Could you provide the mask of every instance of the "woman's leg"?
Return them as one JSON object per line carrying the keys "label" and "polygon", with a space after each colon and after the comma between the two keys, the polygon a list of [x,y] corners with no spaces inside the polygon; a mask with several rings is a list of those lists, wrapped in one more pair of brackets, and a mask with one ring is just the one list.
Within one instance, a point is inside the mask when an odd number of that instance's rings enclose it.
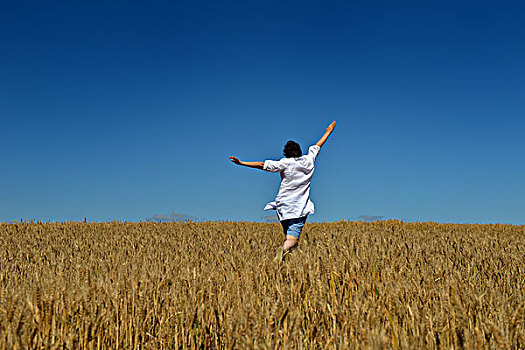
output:
{"label": "woman's leg", "polygon": [[[286,239],[283,245],[284,252],[289,251],[297,246],[299,238],[303,228],[306,221],[306,216],[300,218],[287,220],[286,235]],[[285,226],[283,223],[283,230]]]}
{"label": "woman's leg", "polygon": [[294,236],[290,235],[286,235],[286,239],[283,246],[283,249],[285,252],[290,250],[296,247],[298,242],[298,239]]}
{"label": "woman's leg", "polygon": [[281,223],[286,239],[282,247],[278,249],[278,251],[274,261],[283,261],[286,254],[293,249],[298,246],[298,240],[303,227],[306,221],[306,215],[305,217],[294,219],[285,220],[281,221]]}

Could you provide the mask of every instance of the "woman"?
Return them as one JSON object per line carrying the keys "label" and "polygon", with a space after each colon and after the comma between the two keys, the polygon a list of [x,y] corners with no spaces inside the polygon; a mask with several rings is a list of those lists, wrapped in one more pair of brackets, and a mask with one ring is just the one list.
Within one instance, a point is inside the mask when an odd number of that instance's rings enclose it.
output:
{"label": "woman", "polygon": [[315,168],[314,163],[319,151],[335,128],[337,122],[333,121],[327,128],[325,133],[315,145],[309,147],[308,154],[303,156],[300,146],[295,141],[288,141],[283,150],[285,157],[277,161],[271,160],[250,162],[240,161],[238,158],[231,156],[230,160],[236,164],[259,169],[271,172],[280,172],[281,178],[281,185],[275,201],[267,204],[265,210],[273,209],[277,211],[277,215],[281,223],[286,238],[282,248],[279,249],[278,254],[276,258],[282,260],[289,251],[297,246],[300,234],[306,221],[307,216],[314,213],[314,205],[309,197],[310,191],[310,182]]}

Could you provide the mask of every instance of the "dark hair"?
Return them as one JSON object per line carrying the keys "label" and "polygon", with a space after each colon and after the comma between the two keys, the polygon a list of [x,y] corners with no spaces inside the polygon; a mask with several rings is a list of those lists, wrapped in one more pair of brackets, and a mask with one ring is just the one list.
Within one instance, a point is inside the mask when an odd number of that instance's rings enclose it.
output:
{"label": "dark hair", "polygon": [[302,156],[302,152],[299,144],[291,140],[286,143],[286,144],[283,151],[284,156],[288,158],[295,157],[300,157]]}

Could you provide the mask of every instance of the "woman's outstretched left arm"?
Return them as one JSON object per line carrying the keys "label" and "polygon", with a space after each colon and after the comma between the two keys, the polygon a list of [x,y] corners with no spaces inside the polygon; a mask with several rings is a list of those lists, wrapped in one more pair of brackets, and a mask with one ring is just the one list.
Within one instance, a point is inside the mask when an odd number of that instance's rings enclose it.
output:
{"label": "woman's outstretched left arm", "polygon": [[232,162],[238,165],[246,166],[248,167],[260,169],[262,170],[264,166],[264,162],[257,161],[251,162],[240,161],[238,158],[231,156],[229,157]]}

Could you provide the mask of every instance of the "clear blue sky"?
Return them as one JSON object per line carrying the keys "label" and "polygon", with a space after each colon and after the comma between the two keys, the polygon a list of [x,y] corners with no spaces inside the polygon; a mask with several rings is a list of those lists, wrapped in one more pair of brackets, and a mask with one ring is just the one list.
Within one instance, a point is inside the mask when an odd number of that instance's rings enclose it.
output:
{"label": "clear blue sky", "polygon": [[318,140],[331,120],[339,122],[336,130],[319,155],[310,195],[317,208],[311,220],[338,220],[370,215],[413,221],[525,223],[525,29],[523,1],[237,1],[10,1],[0,4],[0,221],[23,220],[143,220],[156,214],[182,213],[208,219],[257,220],[269,213],[261,210],[278,193],[279,175],[234,166],[227,158],[233,154],[244,160],[280,159],[283,145],[289,138],[298,141],[304,149]]}

